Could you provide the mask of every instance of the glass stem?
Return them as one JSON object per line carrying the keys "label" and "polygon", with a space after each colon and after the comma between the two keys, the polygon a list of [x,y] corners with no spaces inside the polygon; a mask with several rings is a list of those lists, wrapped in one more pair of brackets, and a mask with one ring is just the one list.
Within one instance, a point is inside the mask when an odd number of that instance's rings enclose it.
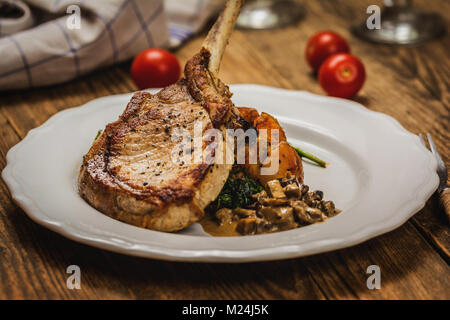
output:
{"label": "glass stem", "polygon": [[384,3],[386,7],[412,7],[412,0],[384,0]]}

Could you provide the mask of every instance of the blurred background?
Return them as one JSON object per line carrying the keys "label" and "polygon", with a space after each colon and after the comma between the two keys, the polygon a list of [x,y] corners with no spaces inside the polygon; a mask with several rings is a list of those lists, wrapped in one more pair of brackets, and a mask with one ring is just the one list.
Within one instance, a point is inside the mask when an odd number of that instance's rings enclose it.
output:
{"label": "blurred background", "polygon": [[[101,68],[131,59],[144,49],[154,47],[169,49],[175,52],[194,37],[203,35],[224,5],[224,0],[106,0],[90,1],[56,0],[0,0],[0,90],[17,89],[44,86],[67,81]],[[242,10],[236,26],[251,38],[270,39],[271,45],[267,45],[267,50],[278,50],[281,54],[295,47],[300,58],[308,37],[320,30],[339,31],[353,41],[357,41],[354,37],[377,44],[394,45],[418,45],[442,38],[448,19],[448,1],[414,1],[409,0],[347,1],[316,0],[310,1],[280,0],[248,0]],[[385,47],[364,45],[382,53]],[[375,30],[368,27],[368,18],[371,25]],[[434,12],[441,12],[442,16]]]}

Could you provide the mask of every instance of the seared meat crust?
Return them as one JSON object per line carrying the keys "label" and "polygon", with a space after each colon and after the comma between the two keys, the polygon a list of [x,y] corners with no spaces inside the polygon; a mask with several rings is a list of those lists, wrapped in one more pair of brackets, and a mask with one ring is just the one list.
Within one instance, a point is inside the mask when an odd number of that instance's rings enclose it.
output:
{"label": "seared meat crust", "polygon": [[227,86],[222,83],[219,79],[213,77],[208,70],[208,65],[211,53],[203,48],[199,53],[194,56],[191,60],[186,63],[185,69],[185,73],[188,83],[189,93],[198,101],[204,101],[204,107],[209,113],[214,127],[217,128],[223,123],[231,108],[232,104],[230,99],[232,95]]}
{"label": "seared meat crust", "polygon": [[[227,178],[231,165],[222,164],[212,165],[205,163],[183,163],[181,154],[188,151],[176,149],[180,146],[179,141],[172,141],[171,136],[174,130],[181,129],[189,131],[192,138],[195,120],[202,122],[203,131],[212,128],[214,123],[220,127],[224,118],[223,113],[227,114],[232,106],[227,86],[220,86],[220,92],[209,88],[200,78],[205,73],[193,74],[193,81],[182,79],[177,84],[167,87],[155,95],[140,91],[134,95],[124,112],[117,121],[107,125],[101,136],[96,140],[88,153],[84,158],[79,177],[79,192],[84,199],[97,209],[113,218],[138,226],[161,231],[177,231],[202,218],[204,207],[216,198]],[[198,87],[190,88],[189,84],[202,84]],[[171,151],[180,152],[176,158]],[[208,144],[204,142],[202,147],[204,151]],[[196,92],[195,99],[189,92]]]}
{"label": "seared meat crust", "polygon": [[[227,87],[217,77],[219,66],[226,45],[244,0],[228,0],[223,11],[204,42],[201,51],[185,65],[185,78],[153,95],[144,92],[136,93],[119,119],[108,125],[84,158],[80,171],[78,185],[81,196],[94,207],[110,217],[141,227],[163,231],[175,231],[185,228],[202,217],[206,206],[217,197],[228,177],[232,164],[209,164],[204,161],[198,163],[184,162],[182,154],[188,151],[177,141],[171,140],[174,128],[185,129],[194,138],[194,123],[201,121],[204,131],[210,128],[217,128],[224,132],[226,127],[233,127],[244,123],[230,99],[231,95]],[[205,152],[203,159],[214,156],[214,148],[208,148],[208,142],[202,142],[198,148]],[[173,152],[181,152],[178,157],[173,157]]]}

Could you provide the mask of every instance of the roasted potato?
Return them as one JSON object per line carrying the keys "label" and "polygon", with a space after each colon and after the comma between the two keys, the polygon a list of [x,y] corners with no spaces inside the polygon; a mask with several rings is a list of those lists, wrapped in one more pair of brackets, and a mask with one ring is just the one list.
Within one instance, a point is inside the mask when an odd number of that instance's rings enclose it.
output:
{"label": "roasted potato", "polygon": [[275,118],[268,114],[264,112],[262,112],[260,116],[253,121],[253,125],[256,129],[258,132],[262,129],[267,129],[267,134],[268,140],[270,143],[271,134],[271,130],[273,129],[277,129],[279,133],[279,142],[283,141],[287,141],[284,131]]}
{"label": "roasted potato", "polygon": [[[265,186],[268,181],[278,178],[284,178],[289,174],[294,175],[301,182],[303,182],[303,170],[301,157],[298,154],[287,142],[286,136],[284,131],[276,119],[269,114],[263,112],[259,115],[257,109],[240,107],[239,110],[243,118],[254,126],[258,133],[259,133],[261,129],[267,129],[267,138],[269,143],[264,147],[263,154],[268,155],[262,162],[259,158],[257,164],[248,164],[248,156],[246,159],[246,163],[244,166],[251,177],[257,180]],[[271,167],[272,159],[270,144],[272,143],[271,138],[271,129],[278,129],[279,137],[278,145],[272,145],[274,152],[278,152],[279,167],[277,173],[270,175],[261,175],[261,167]],[[248,152],[254,152],[257,150],[253,149]]]}
{"label": "roasted potato", "polygon": [[252,178],[257,180],[265,186],[268,181],[273,180],[279,178],[284,178],[288,176],[288,174],[292,175],[296,177],[301,184],[304,176],[303,172],[302,161],[298,154],[286,141],[282,141],[274,150],[274,152],[278,152],[278,156],[279,164],[277,172],[273,174],[269,175],[261,175],[261,167],[266,167],[267,168],[276,160],[274,156],[272,160],[272,154],[269,148],[269,156],[264,160],[262,166],[261,163],[255,164],[244,164],[247,171]]}
{"label": "roasted potato", "polygon": [[259,114],[257,110],[253,108],[243,107],[239,107],[237,108],[243,118],[248,122],[253,125],[254,120],[259,117]]}

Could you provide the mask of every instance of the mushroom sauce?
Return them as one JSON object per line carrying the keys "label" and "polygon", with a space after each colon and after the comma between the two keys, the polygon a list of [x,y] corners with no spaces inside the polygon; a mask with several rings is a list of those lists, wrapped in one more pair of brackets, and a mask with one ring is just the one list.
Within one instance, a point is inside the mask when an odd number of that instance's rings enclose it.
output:
{"label": "mushroom sauce", "polygon": [[324,221],[328,218],[336,215],[342,211],[337,209],[332,201],[323,200],[323,191],[310,191],[307,185],[300,185],[295,177],[289,177],[282,179],[278,179],[272,180],[267,183],[267,188],[258,193],[252,195],[253,203],[244,208],[234,208],[236,209],[222,208],[212,212],[208,212],[200,222],[206,232],[214,236],[229,236],[250,235],[288,230]]}

